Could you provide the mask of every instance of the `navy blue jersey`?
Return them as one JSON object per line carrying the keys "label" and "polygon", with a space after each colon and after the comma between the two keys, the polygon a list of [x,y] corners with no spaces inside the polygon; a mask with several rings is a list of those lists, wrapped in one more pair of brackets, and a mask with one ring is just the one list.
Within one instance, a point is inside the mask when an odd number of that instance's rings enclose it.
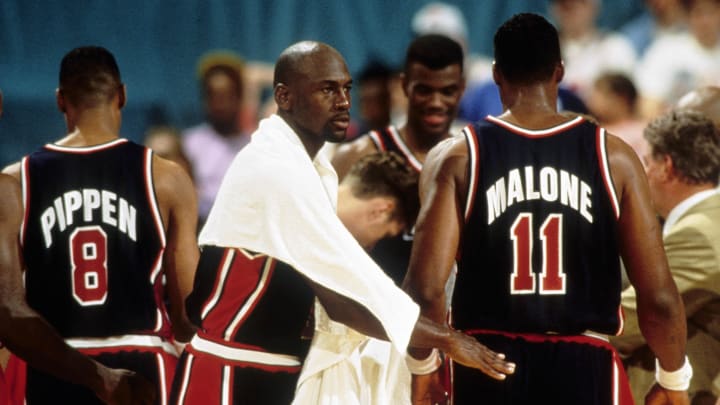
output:
{"label": "navy blue jersey", "polygon": [[[413,238],[412,231],[408,230],[397,236],[380,239],[370,253],[370,255],[378,264],[393,280],[397,285],[401,285],[407,270],[411,253]],[[405,143],[396,127],[389,125],[386,129],[370,131],[368,135],[375,145],[378,150],[382,152],[391,151],[396,153],[405,159],[408,166],[419,173],[422,168],[422,164],[412,153],[410,149]]]}
{"label": "navy blue jersey", "polygon": [[574,334],[589,330],[611,334],[617,333],[621,325],[620,303],[621,275],[616,233],[619,208],[610,176],[605,148],[605,131],[580,117],[548,130],[527,130],[492,117],[463,129],[470,153],[469,188],[461,247],[458,258],[458,271],[452,307],[455,326],[461,329],[487,329],[529,333],[555,333]]}
{"label": "navy blue jersey", "polygon": [[152,151],[123,138],[105,144],[89,147],[64,147],[48,144],[22,160],[22,177],[25,211],[21,240],[26,268],[27,303],[41,314],[65,337],[101,337],[139,333],[166,334],[169,326],[162,295],[162,256],[165,245],[165,236],[152,181]]}
{"label": "navy blue jersey", "polygon": [[289,265],[262,254],[254,254],[243,249],[235,249],[212,246],[203,246],[192,292],[185,302],[190,320],[200,327],[200,334],[205,338],[221,342],[238,343],[243,347],[254,348],[273,353],[305,357],[310,341],[302,337],[311,315],[314,293],[302,276]]}

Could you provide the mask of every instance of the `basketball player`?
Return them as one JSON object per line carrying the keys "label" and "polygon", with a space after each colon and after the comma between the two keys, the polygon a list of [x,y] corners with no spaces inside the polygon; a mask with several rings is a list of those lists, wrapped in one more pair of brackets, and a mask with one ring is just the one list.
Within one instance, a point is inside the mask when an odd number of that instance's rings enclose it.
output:
{"label": "basketball player", "polygon": [[[428,151],[440,141],[449,137],[451,125],[457,116],[457,110],[465,85],[463,70],[463,50],[457,42],[444,36],[435,34],[427,34],[416,38],[408,47],[402,79],[402,87],[408,99],[407,120],[403,126],[399,127],[392,125],[380,130],[375,130],[349,143],[339,146],[333,157],[332,162],[341,180],[353,164],[362,156],[380,151],[393,151],[404,157],[411,168],[419,173]],[[408,264],[412,242],[412,234],[407,232],[397,237],[380,241],[371,254],[378,264],[399,285],[402,281]]]}
{"label": "basketball player", "polygon": [[184,350],[173,387],[173,404],[282,404],[291,402],[309,342],[301,338],[316,295],[322,304],[315,313],[315,318],[329,317],[366,335],[390,340],[402,354],[411,340],[420,347],[445,347],[457,361],[482,370],[495,378],[502,378],[513,371],[512,365],[467,336],[418,317],[418,308],[376,265],[342,224],[336,214],[337,176],[324,154],[318,152],[328,139],[337,142],[344,139],[349,123],[351,79],[343,57],[333,48],[323,43],[305,41],[290,46],[280,56],[275,66],[274,97],[279,113],[263,120],[248,146],[241,151],[231,165],[199,239],[203,246],[193,290],[187,301],[188,314],[199,326],[198,332]]}
{"label": "basketball player", "polygon": [[[23,211],[20,186],[17,180],[7,174],[0,174],[0,326],[0,339],[15,355],[20,357],[32,366],[71,383],[85,386],[97,395],[100,400],[110,404],[152,403],[155,393],[154,387],[136,373],[125,370],[110,369],[69,347],[48,323],[26,304],[18,248],[18,234],[21,224]],[[15,398],[9,398],[9,387],[0,386],[0,405],[15,403]]]}
{"label": "basketball player", "polygon": [[[62,60],[56,97],[58,107],[64,115],[68,130],[67,136],[34,152],[5,170],[22,182],[24,214],[20,237],[28,304],[48,321],[69,344],[108,366],[126,368],[143,375],[155,385],[158,403],[165,403],[177,359],[173,339],[188,340],[194,331],[183,310],[184,295],[190,290],[199,252],[196,243],[196,201],[192,183],[186,172],[174,163],[155,156],[146,148],[118,136],[126,93],[114,56],[102,47],[82,47],[71,50]],[[26,402],[36,404],[64,402],[76,404],[97,403],[95,395],[88,389],[61,381],[32,365],[27,372]]]}
{"label": "basketball player", "polygon": [[[517,363],[517,372],[503,381],[494,381],[461,365],[454,366],[454,398],[456,404],[492,403],[615,404],[633,403],[618,355],[602,335],[620,333],[622,326],[620,307],[620,254],[627,266],[629,278],[637,291],[642,332],[658,360],[658,382],[647,396],[648,403],[688,404],[687,389],[692,371],[685,355],[686,329],[683,305],[669,271],[642,166],[631,147],[582,117],[557,113],[558,84],[564,75],[556,29],[539,14],[517,14],[503,24],[494,35],[494,79],[498,84],[505,112],[464,128],[462,137],[443,142],[430,152],[420,180],[421,206],[409,270],[404,285],[421,304],[423,314],[442,322],[447,313],[444,285],[457,258],[457,279],[452,300],[453,325]],[[416,398],[424,398],[431,389],[428,376],[417,376],[414,384],[425,386],[426,393],[416,390]]]}

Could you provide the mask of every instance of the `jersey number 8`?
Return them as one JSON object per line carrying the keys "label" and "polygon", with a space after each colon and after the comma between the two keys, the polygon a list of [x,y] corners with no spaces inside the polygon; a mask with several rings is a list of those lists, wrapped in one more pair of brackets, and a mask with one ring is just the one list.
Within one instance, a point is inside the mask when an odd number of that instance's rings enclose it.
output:
{"label": "jersey number 8", "polygon": [[82,306],[102,305],[107,298],[108,284],[107,257],[107,236],[103,230],[97,226],[77,228],[69,238],[72,266],[71,273],[73,297]]}

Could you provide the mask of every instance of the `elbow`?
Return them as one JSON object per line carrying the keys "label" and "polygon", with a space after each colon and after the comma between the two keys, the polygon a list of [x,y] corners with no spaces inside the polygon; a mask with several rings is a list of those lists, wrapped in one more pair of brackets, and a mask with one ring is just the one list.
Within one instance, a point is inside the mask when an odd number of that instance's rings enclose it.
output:
{"label": "elbow", "polygon": [[683,302],[680,296],[674,288],[672,291],[655,291],[649,297],[641,299],[638,296],[638,314],[641,320],[644,319],[662,324],[677,322],[685,322],[685,312]]}

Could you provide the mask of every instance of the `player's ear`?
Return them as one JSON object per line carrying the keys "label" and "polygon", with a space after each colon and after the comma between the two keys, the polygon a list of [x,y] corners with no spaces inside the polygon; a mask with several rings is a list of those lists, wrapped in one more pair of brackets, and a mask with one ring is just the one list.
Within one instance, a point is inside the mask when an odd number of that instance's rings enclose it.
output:
{"label": "player's ear", "polygon": [[121,84],[118,91],[118,108],[121,109],[125,106],[127,100],[127,96],[126,87],[124,84]]}
{"label": "player's ear", "polygon": [[66,111],[66,103],[63,92],[60,88],[56,88],[56,104],[58,108],[59,111],[64,114]]}
{"label": "player's ear", "polygon": [[558,65],[557,63],[554,74],[555,82],[559,84],[562,80],[564,76],[564,63],[561,61]]}
{"label": "player's ear", "polygon": [[277,83],[274,88],[274,98],[279,110],[288,111],[292,109],[293,99],[292,95],[287,85],[283,83]]}

